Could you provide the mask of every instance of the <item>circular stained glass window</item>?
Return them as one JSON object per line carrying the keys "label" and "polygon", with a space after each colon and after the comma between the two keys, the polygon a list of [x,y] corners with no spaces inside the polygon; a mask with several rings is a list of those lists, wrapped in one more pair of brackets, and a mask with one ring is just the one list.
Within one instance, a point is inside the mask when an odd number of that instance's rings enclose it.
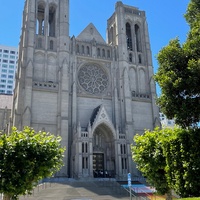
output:
{"label": "circular stained glass window", "polygon": [[84,89],[86,91],[89,93],[94,94],[100,94],[105,91],[108,86],[108,77],[106,73],[101,67],[96,64],[90,64],[82,66],[78,73],[78,79],[80,84]]}

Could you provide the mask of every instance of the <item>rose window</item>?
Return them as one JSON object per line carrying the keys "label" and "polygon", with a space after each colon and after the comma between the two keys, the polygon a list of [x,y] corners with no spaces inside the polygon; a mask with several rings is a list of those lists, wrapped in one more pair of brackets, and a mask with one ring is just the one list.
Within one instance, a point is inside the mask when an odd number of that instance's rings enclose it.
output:
{"label": "rose window", "polygon": [[102,68],[97,65],[93,64],[94,65],[85,65],[79,70],[78,77],[80,85],[88,92],[92,94],[100,94],[104,91],[105,91],[108,86],[108,78],[106,73]]}

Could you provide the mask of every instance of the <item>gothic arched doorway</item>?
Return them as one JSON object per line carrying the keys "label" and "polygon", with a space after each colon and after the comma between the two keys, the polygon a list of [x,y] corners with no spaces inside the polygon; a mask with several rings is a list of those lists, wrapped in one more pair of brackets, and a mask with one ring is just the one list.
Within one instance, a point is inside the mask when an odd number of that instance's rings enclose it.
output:
{"label": "gothic arched doorway", "polygon": [[100,177],[114,177],[115,173],[115,147],[113,134],[111,130],[106,124],[102,123],[96,128],[93,134],[93,174],[95,178]]}

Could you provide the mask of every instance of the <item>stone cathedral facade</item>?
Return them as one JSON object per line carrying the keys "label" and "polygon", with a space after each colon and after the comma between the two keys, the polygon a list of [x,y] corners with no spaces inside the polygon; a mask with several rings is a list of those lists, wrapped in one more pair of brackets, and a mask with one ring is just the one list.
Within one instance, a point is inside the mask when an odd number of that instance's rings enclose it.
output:
{"label": "stone cathedral facade", "polygon": [[80,178],[107,177],[124,178],[130,172],[134,175],[139,175],[131,155],[130,146],[136,133],[143,133],[144,129],[152,129],[159,124],[159,113],[155,101],[156,91],[154,82],[152,78],[153,74],[152,59],[145,12],[131,6],[125,5],[121,2],[116,2],[115,11],[107,21],[107,37],[106,42],[93,24],[89,24],[77,37],[69,37],[69,0],[26,0],[23,13],[23,20],[19,51],[18,72],[17,70],[12,115],[12,125],[20,129],[27,125],[33,127],[36,131],[43,130],[62,136],[62,145],[66,147],[66,151],[64,160],[65,165],[57,176]]}

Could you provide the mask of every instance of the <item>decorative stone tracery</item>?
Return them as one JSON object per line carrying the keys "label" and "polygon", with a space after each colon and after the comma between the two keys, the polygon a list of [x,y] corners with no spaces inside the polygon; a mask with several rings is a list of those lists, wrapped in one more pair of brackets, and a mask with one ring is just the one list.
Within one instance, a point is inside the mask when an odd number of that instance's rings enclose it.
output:
{"label": "decorative stone tracery", "polygon": [[82,88],[87,92],[91,94],[95,94],[97,95],[102,93],[107,89],[108,85],[108,78],[107,74],[99,65],[95,64],[88,64],[86,65],[85,65],[79,70],[78,77],[79,82]]}

